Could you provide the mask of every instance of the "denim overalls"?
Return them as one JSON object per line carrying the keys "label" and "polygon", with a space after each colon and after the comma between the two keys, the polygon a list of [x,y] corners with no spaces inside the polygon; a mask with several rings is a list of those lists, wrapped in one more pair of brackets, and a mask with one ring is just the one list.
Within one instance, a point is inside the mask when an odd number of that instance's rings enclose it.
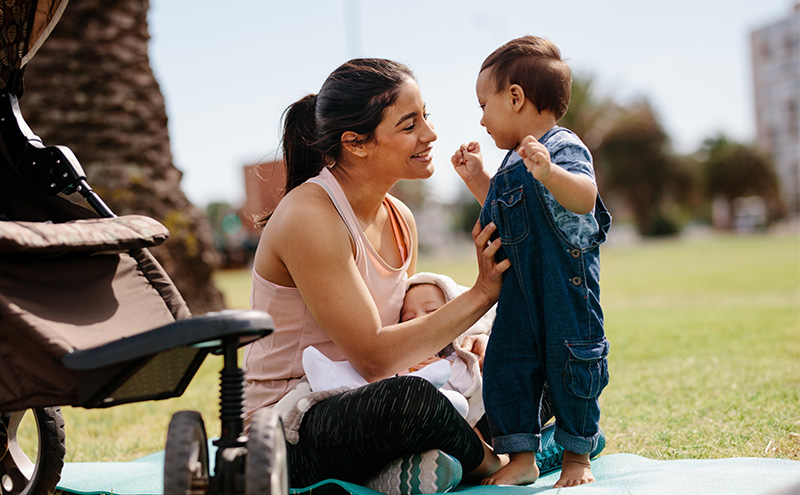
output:
{"label": "denim overalls", "polygon": [[608,382],[607,356],[610,346],[604,335],[603,316],[599,301],[599,245],[604,242],[612,219],[598,195],[594,215],[600,228],[591,246],[581,249],[571,244],[557,227],[543,197],[543,187],[526,168],[521,158],[509,164],[510,151],[492,181],[480,218],[482,227],[491,221],[496,224],[503,244],[502,250],[512,263],[504,277],[497,308],[497,313],[485,357],[483,395],[495,450],[499,453],[538,451],[540,447],[539,413],[544,382],[548,383],[556,422],[555,441],[564,448],[579,454],[589,452],[597,446],[599,435],[599,395]]}

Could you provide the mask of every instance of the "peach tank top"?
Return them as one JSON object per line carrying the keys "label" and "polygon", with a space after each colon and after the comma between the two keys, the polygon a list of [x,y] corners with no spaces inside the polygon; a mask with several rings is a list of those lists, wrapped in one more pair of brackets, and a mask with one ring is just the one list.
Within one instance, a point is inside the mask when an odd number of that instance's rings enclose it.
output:
{"label": "peach tank top", "polygon": [[[253,270],[253,281],[251,297],[251,308],[268,312],[274,320],[276,331],[269,336],[247,345],[244,351],[244,371],[246,379],[246,417],[250,417],[256,409],[273,405],[296,386],[303,377],[302,354],[305,347],[314,346],[329,358],[336,361],[345,360],[344,356],[314,319],[296,288],[277,285],[265,279]],[[308,181],[320,186],[326,191],[347,227],[355,245],[355,263],[374,300],[383,326],[398,323],[404,296],[412,242],[408,225],[389,197],[384,200],[400,251],[404,258],[403,267],[393,268],[383,260],[368,241],[343,191],[335,178],[327,168],[323,168],[320,175]]]}

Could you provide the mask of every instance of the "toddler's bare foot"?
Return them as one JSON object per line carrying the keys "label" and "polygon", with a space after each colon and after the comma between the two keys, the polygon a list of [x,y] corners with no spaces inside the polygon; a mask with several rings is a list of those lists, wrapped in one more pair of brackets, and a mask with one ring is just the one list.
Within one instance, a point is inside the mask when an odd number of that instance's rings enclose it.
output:
{"label": "toddler's bare foot", "polygon": [[576,486],[588,483],[594,482],[595,478],[591,471],[591,465],[589,459],[589,453],[583,454],[577,454],[571,451],[565,450],[563,456],[561,476],[554,486],[554,488],[569,487]]}
{"label": "toddler's bare foot", "polygon": [[535,482],[539,476],[539,469],[537,465],[534,452],[518,452],[509,454],[510,462],[492,475],[485,478],[481,482],[482,485],[523,485]]}

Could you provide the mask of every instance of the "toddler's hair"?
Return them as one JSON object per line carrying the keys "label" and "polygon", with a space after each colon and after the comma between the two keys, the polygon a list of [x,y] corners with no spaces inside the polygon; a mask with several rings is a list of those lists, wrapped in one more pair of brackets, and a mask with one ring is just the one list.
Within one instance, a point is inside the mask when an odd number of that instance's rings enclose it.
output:
{"label": "toddler's hair", "polygon": [[528,35],[510,41],[497,49],[485,59],[480,70],[493,69],[492,75],[496,85],[496,90],[500,91],[513,84],[518,84],[523,90],[527,98],[535,105],[539,112],[551,111],[558,121],[567,111],[571,93],[571,69],[561,57],[560,49],[551,41],[545,38]]}

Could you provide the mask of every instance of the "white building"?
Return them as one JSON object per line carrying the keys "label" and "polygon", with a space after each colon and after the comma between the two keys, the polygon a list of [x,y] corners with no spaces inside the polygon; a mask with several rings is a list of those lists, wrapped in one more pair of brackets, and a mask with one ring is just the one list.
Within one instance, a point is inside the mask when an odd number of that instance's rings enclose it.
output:
{"label": "white building", "polygon": [[751,32],[751,46],[754,81],[757,145],[772,156],[780,182],[784,201],[792,214],[800,214],[800,2],[797,2],[787,16]]}

